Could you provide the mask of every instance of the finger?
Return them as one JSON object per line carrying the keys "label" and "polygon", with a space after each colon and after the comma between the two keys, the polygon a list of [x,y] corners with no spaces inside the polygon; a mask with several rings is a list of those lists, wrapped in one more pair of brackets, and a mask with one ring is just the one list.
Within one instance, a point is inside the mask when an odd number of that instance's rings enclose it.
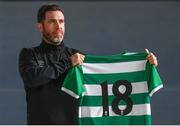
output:
{"label": "finger", "polygon": [[83,58],[85,58],[85,56],[83,55],[80,56]]}
{"label": "finger", "polygon": [[82,56],[80,56],[79,59],[79,64],[81,65],[83,62],[84,61],[84,57]]}
{"label": "finger", "polygon": [[145,50],[148,54],[150,53],[148,49],[146,47]]}
{"label": "finger", "polygon": [[82,59],[79,61],[81,65],[83,63],[83,59]]}
{"label": "finger", "polygon": [[156,59],[156,56],[152,53],[148,54],[151,55],[149,57],[153,58],[151,59]]}
{"label": "finger", "polygon": [[83,61],[84,59],[83,55],[82,57],[81,55],[79,58],[80,61]]}
{"label": "finger", "polygon": [[159,63],[152,60],[150,60],[150,64],[154,64],[156,67],[158,64]]}
{"label": "finger", "polygon": [[154,59],[152,58],[156,58],[154,54],[150,52],[149,52],[146,58],[150,59],[150,58]]}
{"label": "finger", "polygon": [[81,55],[81,59],[83,59],[84,61],[85,56],[83,55]]}

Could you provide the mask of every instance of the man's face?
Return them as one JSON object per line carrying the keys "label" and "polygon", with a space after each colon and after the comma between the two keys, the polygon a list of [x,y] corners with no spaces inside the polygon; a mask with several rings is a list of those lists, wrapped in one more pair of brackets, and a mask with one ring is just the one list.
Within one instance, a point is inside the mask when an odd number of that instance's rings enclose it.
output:
{"label": "man's face", "polygon": [[44,38],[45,39],[52,43],[53,44],[57,45],[60,44],[64,37],[65,27],[64,16],[62,12],[60,11],[49,11],[47,12],[46,13],[45,19],[44,22],[40,25],[43,25],[40,27],[42,27],[40,31],[41,31]]}

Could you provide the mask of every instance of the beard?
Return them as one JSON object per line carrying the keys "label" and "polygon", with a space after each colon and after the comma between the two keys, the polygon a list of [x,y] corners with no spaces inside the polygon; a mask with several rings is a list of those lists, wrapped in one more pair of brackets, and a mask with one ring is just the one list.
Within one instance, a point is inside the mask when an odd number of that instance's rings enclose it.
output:
{"label": "beard", "polygon": [[51,33],[46,32],[45,28],[44,27],[42,34],[44,39],[49,43],[54,45],[58,45],[62,42],[64,37],[64,33],[63,32],[61,36],[55,36],[53,32]]}
{"label": "beard", "polygon": [[55,37],[50,34],[43,32],[43,38],[49,43],[53,44],[54,45],[58,45],[62,42],[63,38],[63,36],[61,37]]}

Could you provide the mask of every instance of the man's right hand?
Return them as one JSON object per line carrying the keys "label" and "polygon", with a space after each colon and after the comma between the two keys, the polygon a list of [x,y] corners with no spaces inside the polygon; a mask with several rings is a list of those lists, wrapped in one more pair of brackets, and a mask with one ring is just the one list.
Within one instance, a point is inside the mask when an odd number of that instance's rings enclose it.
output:
{"label": "man's right hand", "polygon": [[76,53],[72,55],[71,58],[72,64],[73,66],[82,64],[84,60],[85,56],[79,53]]}

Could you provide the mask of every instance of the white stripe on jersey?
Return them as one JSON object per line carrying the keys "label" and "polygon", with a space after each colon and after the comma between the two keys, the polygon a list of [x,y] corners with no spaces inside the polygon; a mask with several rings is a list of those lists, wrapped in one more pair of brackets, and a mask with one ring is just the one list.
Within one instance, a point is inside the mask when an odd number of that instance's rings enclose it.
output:
{"label": "white stripe on jersey", "polygon": [[[82,117],[102,117],[103,113],[103,107],[101,106],[93,106],[95,107],[89,106],[81,106],[79,110],[79,115],[80,119]],[[133,105],[132,111],[128,114],[124,116],[132,116],[147,115],[151,115],[151,113],[150,104],[139,104],[137,105]],[[113,111],[111,106],[109,106],[109,116],[120,116],[116,114]],[[118,106],[121,107],[125,107],[123,106]]]}
{"label": "white stripe on jersey", "polygon": [[131,72],[144,71],[146,67],[146,64],[147,60],[141,60],[139,61],[124,62],[116,63],[83,63],[82,65],[83,73],[86,74],[103,74],[108,73],[106,74],[113,73],[122,73]]}
{"label": "white stripe on jersey", "polygon": [[[102,96],[102,92],[101,85],[93,84],[84,84],[84,88],[85,90],[84,95],[87,96]],[[147,82],[145,81],[141,82],[130,83],[132,84],[132,93],[130,94],[137,94],[144,93],[148,93],[148,89]],[[112,84],[108,84],[108,95],[113,95],[112,88],[113,85]]]}

